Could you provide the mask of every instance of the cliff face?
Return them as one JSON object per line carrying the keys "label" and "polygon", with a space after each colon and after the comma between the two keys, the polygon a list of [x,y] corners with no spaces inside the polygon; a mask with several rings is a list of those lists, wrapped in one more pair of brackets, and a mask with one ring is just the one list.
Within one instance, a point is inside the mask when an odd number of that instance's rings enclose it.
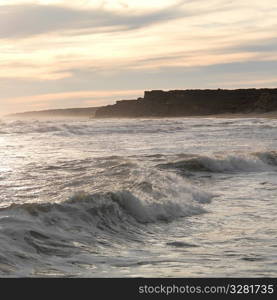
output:
{"label": "cliff face", "polygon": [[179,90],[165,91],[159,90],[145,91],[144,97],[136,100],[125,100],[117,101],[116,104],[102,107],[98,109],[95,114],[96,117],[166,117],[189,116],[228,113],[269,112],[277,109],[277,89],[247,89],[227,90],[219,89],[217,90]]}

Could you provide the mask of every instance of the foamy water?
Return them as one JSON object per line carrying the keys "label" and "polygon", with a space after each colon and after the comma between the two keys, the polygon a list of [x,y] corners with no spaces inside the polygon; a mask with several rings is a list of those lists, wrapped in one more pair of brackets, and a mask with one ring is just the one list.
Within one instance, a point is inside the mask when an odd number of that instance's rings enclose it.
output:
{"label": "foamy water", "polygon": [[276,174],[277,168],[277,120],[249,118],[242,119],[188,118],[163,119],[48,120],[0,120],[0,127],[0,277],[7,277],[213,277],[277,277],[277,204]]}

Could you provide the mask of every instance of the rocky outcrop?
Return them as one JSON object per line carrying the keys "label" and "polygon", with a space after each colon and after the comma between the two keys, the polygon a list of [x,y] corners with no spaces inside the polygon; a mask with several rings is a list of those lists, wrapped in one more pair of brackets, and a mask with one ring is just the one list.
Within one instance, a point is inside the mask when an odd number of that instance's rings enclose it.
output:
{"label": "rocky outcrop", "polygon": [[135,100],[125,100],[117,101],[116,104],[102,107],[98,109],[95,114],[96,117],[167,117],[190,116],[229,113],[268,112],[268,111],[277,110],[277,89],[246,89],[226,90],[222,89],[212,90],[177,90],[165,91],[159,90],[145,91],[143,98],[139,98]]}

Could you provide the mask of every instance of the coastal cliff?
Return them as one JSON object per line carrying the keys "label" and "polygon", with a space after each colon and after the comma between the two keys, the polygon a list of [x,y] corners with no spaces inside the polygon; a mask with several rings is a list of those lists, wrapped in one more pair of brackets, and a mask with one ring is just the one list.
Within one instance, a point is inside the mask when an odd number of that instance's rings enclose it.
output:
{"label": "coastal cliff", "polygon": [[277,110],[277,89],[264,89],[245,89],[227,90],[223,89],[211,90],[172,90],[168,91],[156,90],[144,92],[144,97],[133,100],[123,100],[117,101],[115,105],[110,105],[98,108],[94,116],[98,118],[109,117],[168,117],[191,116],[230,113],[248,113],[255,112],[260,113],[273,111]]}
{"label": "coastal cliff", "polygon": [[58,117],[65,118],[85,118],[94,117],[95,113],[98,108],[96,107],[88,107],[84,108],[75,108],[59,109],[55,109],[36,111],[31,111],[19,113],[11,114],[10,114],[5,117],[16,118],[50,118],[48,117],[55,118],[60,118]]}

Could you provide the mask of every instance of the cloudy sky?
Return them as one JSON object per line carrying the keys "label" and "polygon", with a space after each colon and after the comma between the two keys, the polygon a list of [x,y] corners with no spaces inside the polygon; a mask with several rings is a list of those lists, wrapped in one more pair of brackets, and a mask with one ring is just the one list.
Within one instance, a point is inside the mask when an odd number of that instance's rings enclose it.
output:
{"label": "cloudy sky", "polygon": [[98,106],[107,104],[119,99],[130,99],[142,96],[144,90],[159,89],[214,88],[266,87],[277,87],[277,0],[101,0],[0,0],[0,114],[5,114],[10,112],[56,108]]}

